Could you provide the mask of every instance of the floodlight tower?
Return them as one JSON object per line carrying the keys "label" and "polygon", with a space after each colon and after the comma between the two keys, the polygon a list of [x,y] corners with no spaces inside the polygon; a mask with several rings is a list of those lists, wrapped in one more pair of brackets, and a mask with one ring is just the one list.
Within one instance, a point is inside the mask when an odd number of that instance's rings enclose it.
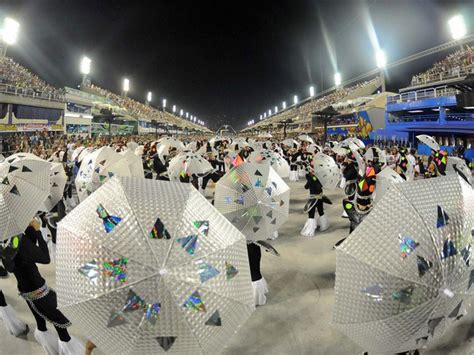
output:
{"label": "floodlight tower", "polygon": [[0,30],[0,57],[6,56],[8,45],[14,45],[17,41],[20,26],[18,22],[10,17],[6,17],[3,22],[3,26]]}
{"label": "floodlight tower", "polygon": [[[462,15],[459,14],[454,16],[449,19],[448,24],[453,40],[457,41],[465,37],[467,33],[467,28],[464,19]],[[462,49],[462,44],[460,44],[460,48]]]}
{"label": "floodlight tower", "polygon": [[87,87],[91,85],[90,73],[91,65],[91,59],[90,59],[86,56],[84,56],[81,60],[80,67],[80,71],[82,75],[82,81],[81,86],[83,86]]}
{"label": "floodlight tower", "polygon": [[150,105],[150,104],[152,100],[152,93],[150,90],[147,94],[146,99],[146,104],[149,105]]}
{"label": "floodlight tower", "polygon": [[382,93],[386,91],[385,78],[386,58],[385,54],[383,50],[379,49],[376,53],[376,60],[377,66],[380,70],[381,84]]}
{"label": "floodlight tower", "polygon": [[124,78],[123,80],[122,91],[122,95],[123,97],[127,97],[130,86],[130,83],[128,78]]}
{"label": "floodlight tower", "polygon": [[338,72],[336,72],[334,76],[335,83],[336,89],[341,89],[342,87],[342,78],[340,73]]}

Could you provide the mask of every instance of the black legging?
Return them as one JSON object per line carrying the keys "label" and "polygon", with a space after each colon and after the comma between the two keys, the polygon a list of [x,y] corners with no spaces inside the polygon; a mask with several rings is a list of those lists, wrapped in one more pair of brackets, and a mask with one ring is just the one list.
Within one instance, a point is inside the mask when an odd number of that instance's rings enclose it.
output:
{"label": "black legging", "polygon": [[211,179],[215,184],[220,179],[222,175],[221,175],[217,173],[212,173],[203,177],[202,185],[202,189],[206,189],[208,183]]}
{"label": "black legging", "polygon": [[[38,331],[44,332],[47,331],[46,321],[34,310],[28,302],[27,303],[27,304],[31,311],[36,321]],[[58,334],[59,339],[64,342],[67,342],[71,340],[71,338],[66,328],[60,328],[55,326],[55,328]]]}
{"label": "black legging", "polygon": [[257,245],[253,243],[248,243],[247,246],[251,276],[252,283],[253,282],[262,279],[262,276],[260,270],[261,252],[261,248]]}
{"label": "black legging", "polygon": [[7,305],[6,300],[2,291],[0,289],[0,307],[6,307]]}
{"label": "black legging", "polygon": [[316,208],[318,211],[319,216],[324,216],[324,209],[323,202],[320,198],[316,203],[308,212],[308,218],[313,219],[314,220]]}

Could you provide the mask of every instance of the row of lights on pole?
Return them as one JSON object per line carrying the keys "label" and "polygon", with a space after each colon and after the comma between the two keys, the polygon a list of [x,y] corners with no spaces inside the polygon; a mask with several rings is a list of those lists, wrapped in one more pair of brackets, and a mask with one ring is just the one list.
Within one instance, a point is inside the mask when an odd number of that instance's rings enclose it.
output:
{"label": "row of lights on pole", "polygon": [[[466,36],[467,32],[467,28],[462,15],[456,15],[451,18],[448,23],[453,40],[457,40],[461,39]],[[381,76],[382,92],[386,91],[385,90],[385,76],[384,74],[387,63],[387,59],[385,53],[382,49],[378,49],[375,54],[376,64],[380,70]],[[342,78],[341,73],[337,72],[334,75],[334,82],[336,89],[341,88],[342,82]],[[268,110],[268,116],[266,112],[260,115],[260,120],[263,120],[269,117],[278,113],[278,108],[279,107],[275,106],[274,110]],[[315,96],[315,90],[314,86],[310,86],[309,91],[309,97],[311,98]],[[295,107],[298,103],[298,96],[294,94],[293,100],[293,104]],[[287,107],[285,100],[282,103],[282,110],[285,110]],[[248,126],[255,124],[255,120],[251,120],[247,122]]]}
{"label": "row of lights on pole", "polygon": [[[86,56],[82,58],[80,65],[80,71],[83,76],[83,83],[87,82],[90,73],[91,67],[91,63],[92,63],[91,59]],[[196,123],[200,125],[205,125],[204,121],[200,120],[195,116],[190,114],[181,109],[179,111],[179,118],[184,116],[192,122]],[[122,85],[122,92],[123,96],[127,96],[130,89],[130,80],[124,77]],[[148,91],[146,98],[146,102],[149,106],[153,99],[153,95],[151,91]],[[165,97],[162,101],[162,108],[165,113],[167,106],[167,100]],[[172,113],[177,116],[177,106],[172,104]]]}

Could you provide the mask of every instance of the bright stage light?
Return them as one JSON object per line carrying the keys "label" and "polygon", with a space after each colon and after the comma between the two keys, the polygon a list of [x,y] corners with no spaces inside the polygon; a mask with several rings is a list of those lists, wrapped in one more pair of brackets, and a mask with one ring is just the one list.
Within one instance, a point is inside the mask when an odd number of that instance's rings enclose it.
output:
{"label": "bright stage light", "polygon": [[147,102],[151,102],[152,100],[152,93],[150,90],[147,94]]}
{"label": "bright stage light", "polygon": [[17,21],[11,18],[8,17],[4,19],[4,22],[2,34],[3,40],[6,44],[11,45],[15,44],[17,40],[20,25]]}
{"label": "bright stage light", "polygon": [[286,109],[286,105],[287,107],[286,102],[287,101],[283,101],[282,104],[282,108],[285,109]]}
{"label": "bright stage light", "polygon": [[335,85],[338,86],[340,86],[342,82],[341,74],[338,72],[336,73],[335,73],[334,77],[335,81]]}
{"label": "bright stage light", "polygon": [[89,57],[84,56],[81,61],[80,66],[80,70],[81,74],[85,75],[89,75],[90,73],[91,63],[91,59],[87,58]]}
{"label": "bright stage light", "polygon": [[180,112],[180,116],[183,116],[183,109],[181,109]]}
{"label": "bright stage light", "polygon": [[467,29],[462,15],[456,15],[451,18],[448,22],[448,23],[453,39],[456,40],[463,38],[467,33]]}
{"label": "bright stage light", "polygon": [[164,99],[162,101],[162,106],[165,110],[167,102],[167,101],[168,100]]}
{"label": "bright stage light", "polygon": [[310,97],[314,97],[315,93],[315,91],[314,86],[310,86],[309,90],[310,96]]}
{"label": "bright stage light", "polygon": [[271,108],[268,112],[268,115],[271,116],[272,114]]}
{"label": "bright stage light", "polygon": [[261,114],[260,116],[260,120],[262,120],[263,119],[263,115]]}
{"label": "bright stage light", "polygon": [[294,95],[293,101],[295,105],[298,103],[298,96],[296,95]]}
{"label": "bright stage light", "polygon": [[172,112],[175,113],[176,111],[176,105],[173,105],[172,108]]}
{"label": "bright stage light", "polygon": [[386,67],[386,58],[385,54],[383,50],[378,50],[376,54],[376,59],[377,67],[381,69]]}
{"label": "bright stage light", "polygon": [[276,105],[274,109],[275,115],[278,111],[278,107]]}
{"label": "bright stage light", "polygon": [[129,84],[130,84],[129,79],[125,78],[123,81],[123,90],[124,92],[128,92],[130,87]]}
{"label": "bright stage light", "polygon": [[264,114],[264,118],[266,118],[267,117],[267,113],[265,112]]}
{"label": "bright stage light", "polygon": [[187,111],[185,115],[187,119],[188,117],[189,119],[189,113]]}

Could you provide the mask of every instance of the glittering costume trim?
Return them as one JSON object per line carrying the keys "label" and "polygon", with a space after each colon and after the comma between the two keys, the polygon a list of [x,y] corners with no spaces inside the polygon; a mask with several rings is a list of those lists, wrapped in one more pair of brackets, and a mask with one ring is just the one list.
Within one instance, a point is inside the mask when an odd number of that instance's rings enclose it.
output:
{"label": "glittering costume trim", "polygon": [[54,293],[54,290],[50,289],[46,284],[40,288],[31,292],[27,293],[20,293],[20,296],[25,299],[32,309],[36,313],[46,321],[50,323],[55,327],[65,329],[73,325],[68,321],[67,323],[63,324],[53,321],[40,312],[36,307],[34,302],[50,295],[50,293]]}

